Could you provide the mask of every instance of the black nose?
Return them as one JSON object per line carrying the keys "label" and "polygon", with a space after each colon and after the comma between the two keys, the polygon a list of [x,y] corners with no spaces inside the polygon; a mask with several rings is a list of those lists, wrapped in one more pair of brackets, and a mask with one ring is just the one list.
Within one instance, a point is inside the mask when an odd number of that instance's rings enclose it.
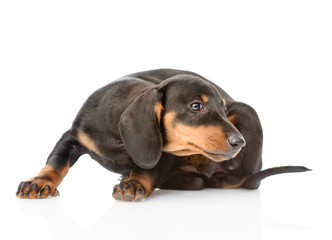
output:
{"label": "black nose", "polygon": [[231,135],[228,139],[229,144],[233,147],[238,148],[244,147],[246,143],[243,137],[242,136],[234,135],[232,137]]}

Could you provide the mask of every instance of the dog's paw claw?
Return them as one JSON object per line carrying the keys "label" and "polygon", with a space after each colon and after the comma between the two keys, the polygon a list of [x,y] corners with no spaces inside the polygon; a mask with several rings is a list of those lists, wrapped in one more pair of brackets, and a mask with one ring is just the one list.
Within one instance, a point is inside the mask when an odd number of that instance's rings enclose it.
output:
{"label": "dog's paw claw", "polygon": [[32,179],[24,182],[20,183],[17,190],[16,195],[17,197],[25,199],[29,199],[46,198],[50,196],[55,197],[60,195],[58,190],[53,182],[41,179],[35,178]]}
{"label": "dog's paw claw", "polygon": [[137,181],[129,181],[127,182],[123,181],[119,183],[121,184],[115,185],[112,196],[117,200],[124,201],[140,201],[146,198],[146,192],[143,186]]}

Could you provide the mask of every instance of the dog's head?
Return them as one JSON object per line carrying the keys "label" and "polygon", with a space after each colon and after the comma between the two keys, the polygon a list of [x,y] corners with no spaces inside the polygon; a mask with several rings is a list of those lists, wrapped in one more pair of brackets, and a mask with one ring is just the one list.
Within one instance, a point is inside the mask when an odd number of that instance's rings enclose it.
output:
{"label": "dog's head", "polygon": [[244,138],[227,117],[226,102],[220,95],[216,88],[206,81],[191,75],[178,75],[164,81],[160,84],[152,88],[148,89],[131,104],[122,115],[120,120],[119,127],[120,133],[126,149],[137,165],[143,168],[152,168],[157,164],[163,151],[171,153],[178,156],[184,156],[196,154],[201,154],[214,161],[218,162],[231,159],[238,153],[245,144]]}

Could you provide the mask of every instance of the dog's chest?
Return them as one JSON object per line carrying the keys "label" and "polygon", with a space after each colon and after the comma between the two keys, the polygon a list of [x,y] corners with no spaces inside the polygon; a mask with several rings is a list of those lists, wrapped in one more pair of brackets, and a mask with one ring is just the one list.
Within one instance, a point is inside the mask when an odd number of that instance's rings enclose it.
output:
{"label": "dog's chest", "polygon": [[192,155],[187,157],[182,160],[178,167],[178,169],[188,172],[190,172],[204,175],[205,177],[209,178],[214,174],[216,165],[216,162],[214,162],[201,155]]}
{"label": "dog's chest", "polygon": [[218,172],[221,172],[226,173],[237,169],[238,168],[238,164],[232,160],[228,160],[223,162],[215,162],[201,155],[191,155],[182,160],[178,167],[178,169],[188,172],[190,172],[200,174],[210,179],[212,175]]}

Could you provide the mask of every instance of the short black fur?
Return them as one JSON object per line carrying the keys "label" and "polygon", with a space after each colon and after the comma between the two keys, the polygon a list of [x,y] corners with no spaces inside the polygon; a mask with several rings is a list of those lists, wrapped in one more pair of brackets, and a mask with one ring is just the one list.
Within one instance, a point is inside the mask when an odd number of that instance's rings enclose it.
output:
{"label": "short black fur", "polygon": [[[122,174],[121,184],[115,186],[113,196],[117,199],[125,201],[134,201],[149,196],[154,188],[199,190],[205,187],[218,188],[239,188],[258,189],[261,179],[271,175],[289,172],[300,172],[310,170],[304,167],[280,167],[261,171],[262,165],[262,154],[263,134],[261,125],[256,111],[247,104],[235,101],[223,90],[214,83],[195,73],[186,71],[167,69],[160,69],[128,75],[96,91],[88,98],[77,115],[70,129],[64,133],[47,160],[47,168],[34,178],[20,184],[16,195],[23,198],[33,198],[42,196],[46,197],[45,189],[49,190],[49,196],[54,196],[57,192],[56,188],[51,190],[50,186],[58,186],[67,172],[67,167],[72,167],[80,156],[87,153],[101,165],[111,171]],[[230,137],[244,138],[239,153],[222,161],[216,161],[199,154],[177,155],[163,149],[171,143],[164,117],[171,112],[176,117],[169,127],[178,124],[196,129],[201,126],[208,127],[217,127],[222,129],[225,139],[222,145],[231,152],[239,149],[229,144]],[[192,102],[200,102],[203,106],[203,111],[196,112],[189,109]],[[37,180],[43,180],[48,181],[44,187]],[[217,144],[209,141],[208,146]],[[201,99],[204,94],[208,99]],[[218,153],[207,153],[212,156]]]}

